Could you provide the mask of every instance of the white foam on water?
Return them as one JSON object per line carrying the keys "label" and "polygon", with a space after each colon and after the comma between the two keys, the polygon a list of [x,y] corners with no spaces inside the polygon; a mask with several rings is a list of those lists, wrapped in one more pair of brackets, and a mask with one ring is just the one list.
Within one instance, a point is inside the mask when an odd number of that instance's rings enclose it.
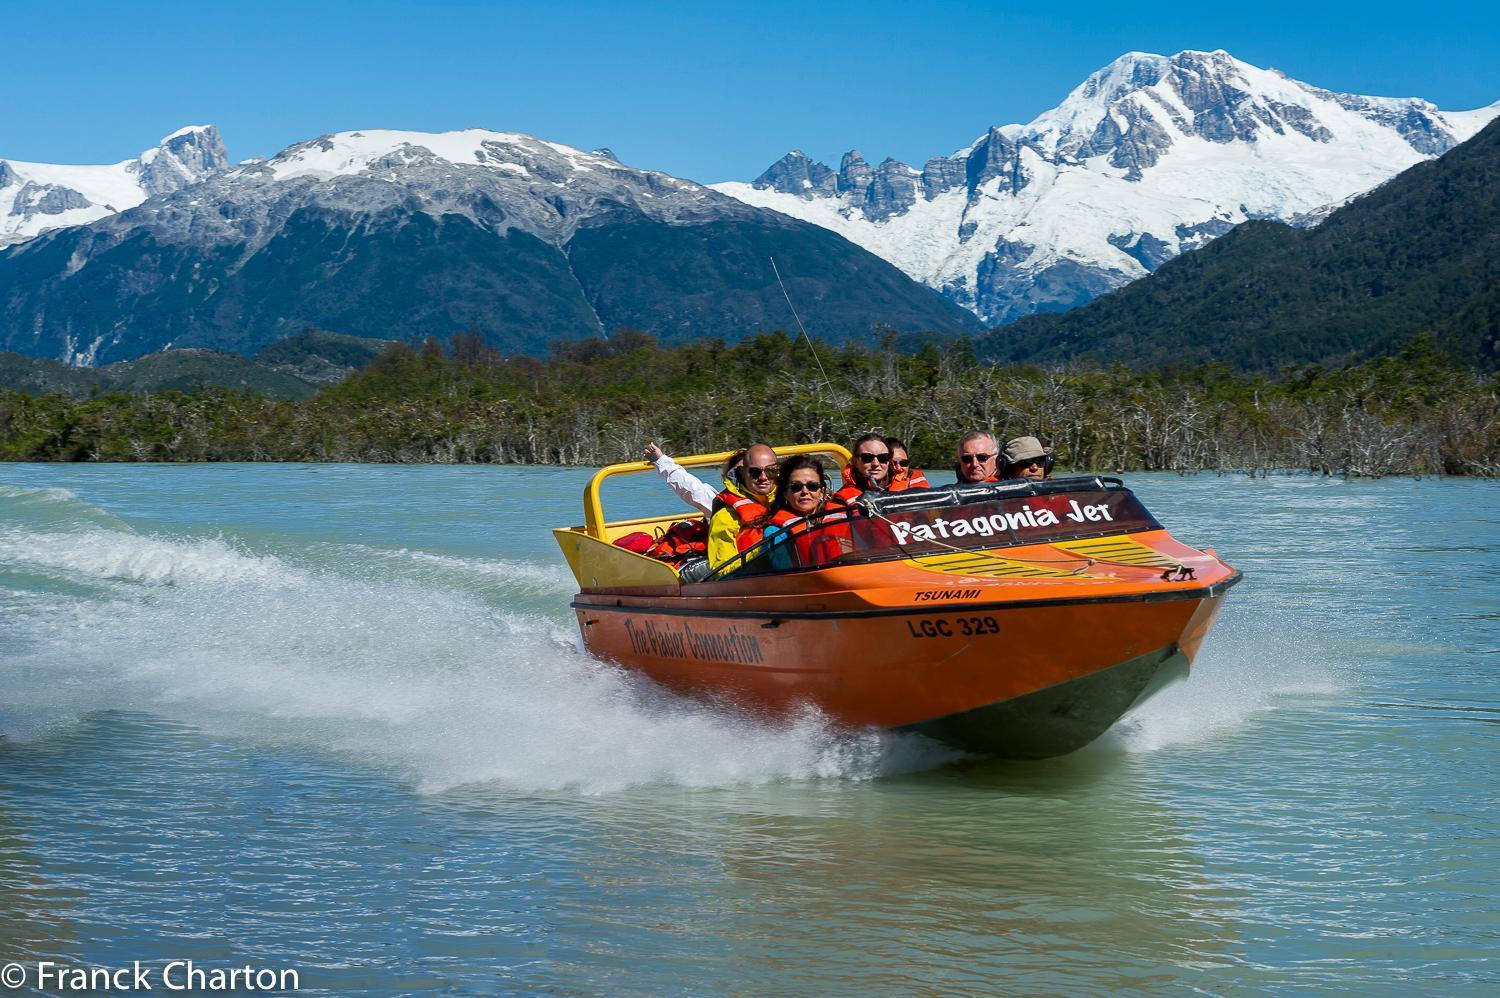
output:
{"label": "white foam on water", "polygon": [[0,562],[33,569],[54,570],[77,576],[151,583],[222,582],[243,579],[282,583],[304,582],[272,556],[247,556],[220,539],[176,541],[115,530],[92,529],[61,532],[39,532],[15,528],[0,530]]}
{"label": "white foam on water", "polygon": [[1223,739],[1253,722],[1257,718],[1307,697],[1325,698],[1340,692],[1344,683],[1330,647],[1315,640],[1290,641],[1288,635],[1299,633],[1296,622],[1272,615],[1247,613],[1232,620],[1221,619],[1209,635],[1189,677],[1167,687],[1128,714],[1097,743],[1100,750],[1138,753]]}
{"label": "white foam on water", "polygon": [[367,549],[385,558],[407,562],[417,565],[499,579],[511,585],[544,593],[552,592],[570,594],[576,591],[577,585],[570,571],[563,565],[535,563],[509,559],[467,558],[406,549],[387,550]]}
{"label": "white foam on water", "polygon": [[50,603],[18,602],[0,630],[13,678],[3,696],[11,737],[110,709],[147,712],[188,723],[210,734],[263,740],[330,751],[388,768],[426,792],[486,781],[530,791],[567,789],[595,794],[650,783],[708,786],[822,778],[863,779],[941,764],[952,752],[916,737],[841,732],[813,714],[773,723],[684,700],[582,653],[572,627],[427,580],[362,576],[357,569],[305,568],[213,540],[184,540],[114,531],[30,534],[12,529],[0,537],[0,558],[137,583],[102,599],[57,595]]}

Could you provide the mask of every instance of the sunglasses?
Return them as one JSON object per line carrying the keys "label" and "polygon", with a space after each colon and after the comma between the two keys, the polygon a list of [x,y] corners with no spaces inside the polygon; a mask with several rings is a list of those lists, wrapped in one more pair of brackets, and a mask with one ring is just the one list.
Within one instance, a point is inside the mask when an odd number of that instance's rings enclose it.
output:
{"label": "sunglasses", "polygon": [[894,459],[890,462],[894,467],[903,468],[908,468],[910,465],[910,460],[904,460]]}
{"label": "sunglasses", "polygon": [[767,478],[772,477],[779,471],[779,465],[773,465],[762,467],[756,467],[746,466],[745,471],[748,476],[759,478]]}
{"label": "sunglasses", "polygon": [[860,462],[864,464],[881,463],[889,463],[891,455],[889,451],[877,454],[873,453],[863,452],[857,455]]}
{"label": "sunglasses", "polygon": [[985,463],[995,458],[996,454],[966,454],[961,456],[961,460],[963,464],[980,463]]}
{"label": "sunglasses", "polygon": [[1043,459],[1024,459],[1016,462],[1016,466],[1024,468],[1037,467],[1044,467]]}
{"label": "sunglasses", "polygon": [[820,483],[806,482],[793,482],[788,485],[786,491],[790,494],[794,494],[804,492],[820,492],[824,491],[824,485]]}

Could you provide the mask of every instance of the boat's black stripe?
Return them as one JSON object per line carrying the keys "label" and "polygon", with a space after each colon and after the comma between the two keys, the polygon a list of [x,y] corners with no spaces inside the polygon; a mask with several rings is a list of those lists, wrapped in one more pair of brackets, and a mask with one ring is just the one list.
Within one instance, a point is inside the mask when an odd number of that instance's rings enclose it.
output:
{"label": "boat's black stripe", "polygon": [[[1160,602],[1210,598],[1221,594],[1241,580],[1243,574],[1237,571],[1230,577],[1206,587],[1107,596],[1011,601],[996,603],[936,603],[919,606],[837,611],[766,611],[752,610],[736,611],[593,603],[573,601],[570,605],[573,609],[680,616],[787,620],[844,619],[941,613],[990,612],[1046,606],[1070,606],[1112,603]],[[703,597],[720,599],[733,597]]]}

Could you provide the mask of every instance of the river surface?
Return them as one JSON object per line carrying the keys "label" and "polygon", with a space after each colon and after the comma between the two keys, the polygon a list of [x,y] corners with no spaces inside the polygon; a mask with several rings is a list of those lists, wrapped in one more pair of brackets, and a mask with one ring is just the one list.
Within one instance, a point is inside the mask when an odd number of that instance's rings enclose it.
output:
{"label": "river surface", "polygon": [[[504,467],[0,465],[0,960],[114,967],[135,960],[298,969],[302,989],[683,993],[1236,991],[1291,988],[1496,993],[1500,963],[1500,485],[1467,481],[1135,476],[1129,482],[1172,532],[1245,570],[1194,670],[1086,751],[1029,765],[965,760],[919,737],[833,731],[813,717],[772,725],[679,699],[582,654],[567,602],[574,589],[548,529],[580,521],[585,470]],[[632,516],[676,503],[658,484],[640,481],[614,491],[611,509]]]}

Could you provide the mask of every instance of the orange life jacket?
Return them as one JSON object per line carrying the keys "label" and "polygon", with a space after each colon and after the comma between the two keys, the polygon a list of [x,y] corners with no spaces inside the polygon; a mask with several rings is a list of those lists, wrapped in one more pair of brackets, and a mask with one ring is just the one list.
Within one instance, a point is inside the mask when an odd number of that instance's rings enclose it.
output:
{"label": "orange life jacket", "polygon": [[757,544],[763,537],[765,520],[769,512],[768,507],[758,501],[726,489],[718,493],[713,504],[713,509],[715,513],[722,509],[729,509],[741,526],[736,538],[737,549],[743,551]]}
{"label": "orange life jacket", "polygon": [[[841,470],[842,487],[833,495],[848,505],[867,491],[883,491],[881,490],[868,490],[856,482],[851,465],[846,464]],[[895,487],[891,487],[884,491],[895,491]]]}
{"label": "orange life jacket", "polygon": [[929,488],[930,484],[924,473],[920,469],[910,468],[904,477],[898,479],[893,476],[888,491],[897,492],[915,488]]}

